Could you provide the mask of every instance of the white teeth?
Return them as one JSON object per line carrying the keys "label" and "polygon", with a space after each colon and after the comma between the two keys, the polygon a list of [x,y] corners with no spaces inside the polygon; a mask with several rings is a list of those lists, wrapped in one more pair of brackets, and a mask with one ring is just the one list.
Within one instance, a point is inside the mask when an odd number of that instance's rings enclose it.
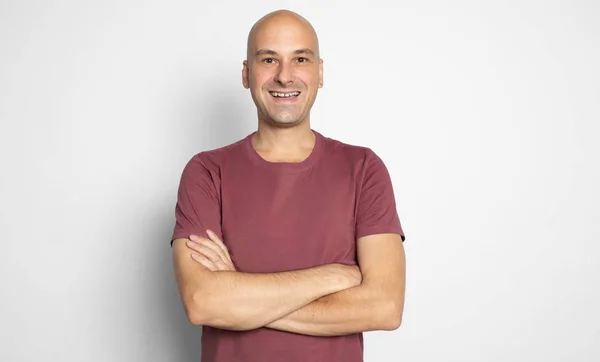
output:
{"label": "white teeth", "polygon": [[300,93],[301,92],[284,93],[274,92],[270,92],[270,94],[276,97],[283,98],[294,97],[299,95]]}

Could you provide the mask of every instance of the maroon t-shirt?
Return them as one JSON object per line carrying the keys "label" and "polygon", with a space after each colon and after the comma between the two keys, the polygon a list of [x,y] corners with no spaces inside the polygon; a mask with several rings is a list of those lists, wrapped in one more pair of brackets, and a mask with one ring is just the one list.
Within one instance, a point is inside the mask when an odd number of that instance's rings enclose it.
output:
{"label": "maroon t-shirt", "polygon": [[[404,237],[398,216],[390,177],[382,160],[369,148],[346,144],[324,136],[313,130],[316,136],[315,146],[309,157],[298,163],[270,162],[263,159],[252,147],[251,134],[239,141],[228,146],[195,155],[184,168],[179,188],[176,209],[176,223],[172,239],[187,238],[192,234],[204,236],[207,228],[217,232],[227,246],[236,269],[241,272],[262,273],[289,271],[333,263],[357,264],[356,239],[368,235],[382,233],[397,233]],[[202,336],[202,362],[363,362],[363,340],[362,333],[331,337],[315,337],[264,328],[247,331],[232,331],[204,326]]]}

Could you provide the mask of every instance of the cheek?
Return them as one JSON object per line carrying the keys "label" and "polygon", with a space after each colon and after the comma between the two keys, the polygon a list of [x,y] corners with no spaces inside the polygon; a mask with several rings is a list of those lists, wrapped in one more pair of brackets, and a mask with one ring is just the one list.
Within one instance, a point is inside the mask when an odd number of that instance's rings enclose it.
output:
{"label": "cheek", "polygon": [[260,79],[253,79],[255,80],[250,82],[250,88],[253,94],[257,97],[265,98],[266,94],[268,81],[267,81]]}
{"label": "cheek", "polygon": [[312,70],[311,71],[307,71],[300,74],[299,73],[299,78],[310,88],[318,88],[319,84],[319,73]]}
{"label": "cheek", "polygon": [[273,77],[273,75],[269,72],[264,70],[258,71],[257,72],[256,70],[249,73],[248,78],[250,85],[255,88],[263,88]]}

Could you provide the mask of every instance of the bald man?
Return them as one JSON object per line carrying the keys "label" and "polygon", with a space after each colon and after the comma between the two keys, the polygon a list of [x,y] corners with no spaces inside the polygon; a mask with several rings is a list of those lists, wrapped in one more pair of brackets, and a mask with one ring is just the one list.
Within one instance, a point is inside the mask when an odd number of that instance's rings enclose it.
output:
{"label": "bald man", "polygon": [[323,83],[323,63],[315,30],[305,18],[288,11],[278,11],[266,15],[253,26],[248,36],[247,59],[243,62],[242,83],[250,92],[257,109],[258,129],[239,141],[222,148],[197,153],[186,165],[181,177],[176,208],[176,223],[171,241],[177,282],[186,313],[191,323],[202,326],[202,362],[363,362],[363,331],[394,330],[400,326],[404,303],[405,275],[404,234],[398,217],[390,176],[382,160],[369,148],[346,144],[324,136],[310,127],[310,110]]}

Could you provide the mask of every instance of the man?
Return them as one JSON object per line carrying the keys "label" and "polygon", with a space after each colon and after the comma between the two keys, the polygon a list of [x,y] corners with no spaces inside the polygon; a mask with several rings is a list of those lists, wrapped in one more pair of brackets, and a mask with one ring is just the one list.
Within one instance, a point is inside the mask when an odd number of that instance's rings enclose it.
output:
{"label": "man", "polygon": [[363,360],[363,331],[394,330],[400,326],[404,302],[405,278],[404,236],[397,213],[390,176],[382,160],[368,148],[350,145],[325,137],[310,128],[310,110],[323,83],[323,63],[319,56],[319,43],[313,27],[302,17],[289,11],[276,11],[265,16],[254,25],[248,37],[247,60],[243,62],[242,78],[244,87],[249,89],[257,108],[259,130],[228,146],[195,155],[184,168],[178,193],[175,230],[172,239],[174,266],[180,293],[189,321],[203,326],[201,359],[205,362],[357,362]]}

